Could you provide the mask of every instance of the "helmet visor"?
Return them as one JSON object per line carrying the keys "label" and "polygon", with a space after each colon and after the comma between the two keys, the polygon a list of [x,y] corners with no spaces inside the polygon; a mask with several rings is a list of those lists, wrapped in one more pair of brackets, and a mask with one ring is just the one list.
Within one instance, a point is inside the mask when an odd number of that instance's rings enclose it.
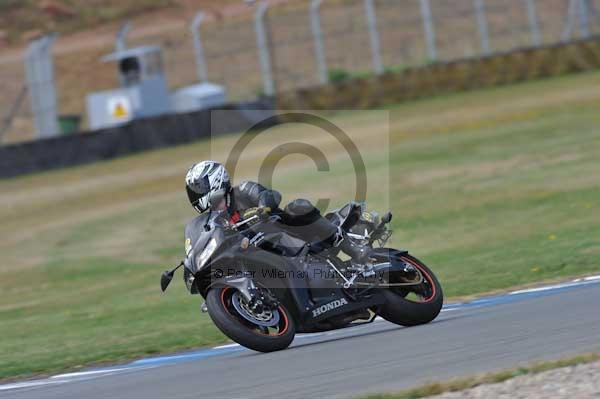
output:
{"label": "helmet visor", "polygon": [[197,194],[201,196],[208,194],[211,190],[210,183],[208,176],[204,176],[204,177],[197,179],[190,184],[188,186],[190,190]]}
{"label": "helmet visor", "polygon": [[201,195],[192,190],[189,186],[186,186],[187,195],[192,206],[200,213],[202,213],[208,209],[207,199],[207,195]]}

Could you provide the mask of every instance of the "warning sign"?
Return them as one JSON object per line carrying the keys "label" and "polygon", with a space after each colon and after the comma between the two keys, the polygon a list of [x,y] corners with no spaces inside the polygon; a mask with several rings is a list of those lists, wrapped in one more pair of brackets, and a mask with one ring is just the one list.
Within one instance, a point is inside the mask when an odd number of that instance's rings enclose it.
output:
{"label": "warning sign", "polygon": [[125,96],[117,96],[109,99],[108,104],[108,112],[112,120],[116,122],[123,122],[131,120],[132,117],[131,102],[129,98]]}

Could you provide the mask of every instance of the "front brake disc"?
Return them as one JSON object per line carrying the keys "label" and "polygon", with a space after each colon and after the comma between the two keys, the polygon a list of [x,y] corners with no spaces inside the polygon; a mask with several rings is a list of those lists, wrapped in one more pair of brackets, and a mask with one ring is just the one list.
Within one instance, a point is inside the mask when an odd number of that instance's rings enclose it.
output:
{"label": "front brake disc", "polygon": [[254,324],[266,327],[274,327],[278,325],[280,320],[279,312],[277,309],[271,310],[264,310],[260,313],[255,313],[247,304],[238,291],[235,291],[232,296],[232,303],[237,312],[245,319]]}

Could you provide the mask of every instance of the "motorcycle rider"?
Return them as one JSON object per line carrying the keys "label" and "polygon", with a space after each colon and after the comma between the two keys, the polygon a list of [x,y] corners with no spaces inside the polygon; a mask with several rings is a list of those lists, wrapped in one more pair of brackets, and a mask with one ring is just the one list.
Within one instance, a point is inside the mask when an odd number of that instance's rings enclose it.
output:
{"label": "motorcycle rider", "polygon": [[206,160],[193,165],[188,171],[186,177],[186,189],[189,200],[193,208],[201,214],[209,210],[218,211],[226,211],[231,225],[240,221],[249,210],[256,214],[272,213],[280,216],[283,225],[288,226],[298,233],[306,241],[310,242],[313,247],[321,248],[334,246],[338,247],[356,261],[361,262],[365,261],[367,256],[367,249],[361,246],[351,244],[339,227],[322,217],[318,209],[305,199],[297,199],[289,203],[283,210],[279,209],[281,194],[274,190],[268,189],[256,182],[245,181],[238,185],[232,187],[229,174],[223,165],[214,161]]}

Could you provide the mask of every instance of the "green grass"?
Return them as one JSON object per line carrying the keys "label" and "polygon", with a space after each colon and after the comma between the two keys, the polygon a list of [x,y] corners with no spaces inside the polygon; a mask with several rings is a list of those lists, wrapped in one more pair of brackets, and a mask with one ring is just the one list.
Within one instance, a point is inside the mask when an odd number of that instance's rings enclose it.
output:
{"label": "green grass", "polygon": [[[395,234],[391,245],[408,249],[438,272],[447,295],[452,298],[600,272],[600,90],[600,73],[596,73],[424,100],[390,108],[389,159],[380,143],[388,138],[385,119],[379,111],[362,113],[342,112],[332,116],[363,149],[369,176],[369,204],[375,209],[392,208]],[[220,137],[209,146],[206,142],[151,152],[87,166],[0,181],[0,326],[0,378],[23,377],[157,353],[193,348],[227,341],[199,310],[200,298],[188,296],[181,281],[175,281],[166,295],[160,293],[158,283],[160,272],[181,259],[183,242],[183,224],[194,215],[183,192],[183,175],[192,162],[209,157],[223,160],[237,135]],[[314,200],[328,195],[336,206],[353,197],[353,170],[345,158],[330,158],[331,173],[316,173],[314,164],[303,157],[289,155],[278,166],[274,184],[287,200],[301,195]],[[308,141],[331,155],[337,149],[317,132],[298,125],[276,128],[270,139],[249,151],[236,178],[252,177],[251,171],[278,140]]]}
{"label": "green grass", "polygon": [[537,374],[554,369],[568,367],[595,362],[600,360],[600,355],[596,353],[595,353],[554,361],[541,362],[526,366],[499,372],[445,382],[441,382],[428,384],[408,390],[396,393],[371,395],[363,397],[363,399],[417,399],[429,397],[442,394],[448,392],[458,392],[470,389],[482,385],[500,383],[522,375]]}
{"label": "green grass", "polygon": [[[198,304],[191,301],[186,301],[173,290],[173,294],[163,298],[158,294],[156,274],[147,272],[151,265],[120,262],[113,259],[92,258],[85,261],[73,263],[51,262],[38,274],[39,278],[28,279],[30,283],[40,288],[37,294],[46,299],[34,306],[26,306],[2,312],[3,332],[11,332],[10,342],[3,342],[2,373],[6,376],[53,370],[85,364],[124,358],[133,354],[146,355],[161,352],[165,347],[180,348],[225,341],[223,337],[202,317],[198,324]],[[37,347],[27,351],[28,346]]]}

